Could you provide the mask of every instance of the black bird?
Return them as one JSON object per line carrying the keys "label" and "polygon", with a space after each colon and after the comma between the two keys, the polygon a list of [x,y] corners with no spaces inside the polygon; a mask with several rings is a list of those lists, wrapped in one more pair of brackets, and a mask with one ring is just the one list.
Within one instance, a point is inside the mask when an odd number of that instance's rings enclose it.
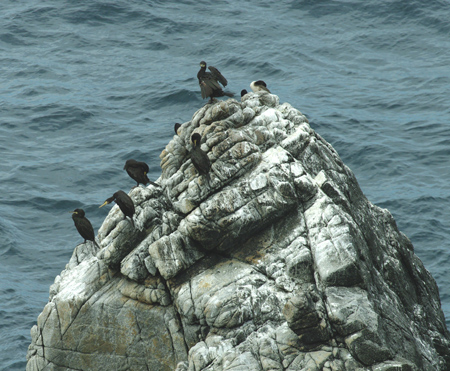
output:
{"label": "black bird", "polygon": [[244,89],[242,90],[241,91],[241,98],[249,92],[245,89]]}
{"label": "black bird", "polygon": [[178,130],[181,126],[181,124],[179,123],[175,123],[174,130],[177,135],[178,135]]}
{"label": "black bird", "polygon": [[209,69],[211,72],[206,72],[206,62],[202,61],[200,63],[201,68],[198,73],[197,76],[201,90],[202,98],[204,99],[208,97],[211,99],[208,103],[212,103],[214,97],[219,97],[226,96],[233,97],[232,93],[223,91],[220,85],[221,84],[225,87],[228,83],[225,77],[221,74],[219,70],[214,67],[210,66]]}
{"label": "black bird", "polygon": [[121,190],[120,190],[115,193],[114,193],[112,197],[108,198],[100,207],[100,208],[112,202],[113,201],[115,201],[124,215],[125,220],[127,216],[129,217],[134,229],[134,223],[133,216],[135,212],[135,208],[132,200],[126,193]]}
{"label": "black bird", "polygon": [[264,91],[270,93],[270,92],[265,82],[261,80],[257,80],[259,81],[253,81],[250,85],[250,86],[253,91],[253,92],[257,92]]}
{"label": "black bird", "polygon": [[123,169],[127,171],[128,175],[137,182],[137,186],[141,183],[145,185],[149,183],[157,187],[161,187],[156,183],[150,181],[147,175],[149,171],[149,166],[144,162],[140,162],[133,159],[127,160]]}
{"label": "black bird", "polygon": [[74,222],[76,228],[79,233],[84,239],[84,243],[86,243],[86,240],[92,241],[98,248],[100,248],[95,239],[94,230],[89,220],[85,217],[85,213],[83,209],[75,209],[72,213],[72,218]]}
{"label": "black bird", "polygon": [[193,147],[191,151],[191,159],[194,166],[197,170],[200,175],[205,175],[209,183],[210,178],[209,173],[211,167],[211,163],[207,155],[200,147],[201,137],[199,133],[195,133],[191,136],[191,140],[193,144]]}

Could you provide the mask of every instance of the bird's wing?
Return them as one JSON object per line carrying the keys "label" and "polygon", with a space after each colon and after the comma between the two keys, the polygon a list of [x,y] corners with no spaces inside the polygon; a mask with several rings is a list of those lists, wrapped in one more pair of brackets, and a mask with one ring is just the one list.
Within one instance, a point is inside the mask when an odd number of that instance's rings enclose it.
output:
{"label": "bird's wing", "polygon": [[216,80],[218,80],[214,74],[210,73],[205,73],[202,79],[203,83],[204,82],[214,90],[221,90],[222,88],[218,81]]}
{"label": "bird's wing", "polygon": [[142,172],[139,167],[133,166],[131,168],[131,166],[126,169],[126,170],[130,177],[137,181],[137,179],[143,178],[142,177]]}
{"label": "bird's wing", "polygon": [[90,240],[95,240],[95,236],[93,228],[90,222],[87,218],[83,218],[79,220],[78,224],[76,224],[76,227],[81,236],[85,239]]}
{"label": "bird's wing", "polygon": [[119,206],[119,207],[126,216],[130,216],[130,217],[135,213],[135,209],[134,204],[132,200],[128,195],[124,193],[119,197],[117,197],[115,201]]}
{"label": "bird's wing", "polygon": [[149,165],[148,167],[147,163],[143,162],[139,162],[140,167],[146,172],[144,173],[148,173],[149,171]]}
{"label": "bird's wing", "polygon": [[212,95],[213,91],[213,89],[207,84],[203,81],[203,80],[199,82],[199,86],[200,84],[202,98],[204,99]]}
{"label": "bird's wing", "polygon": [[218,69],[212,66],[210,66],[208,67],[211,72],[211,73],[215,80],[219,81],[224,87],[226,86],[228,82],[227,82],[226,78],[222,75]]}
{"label": "bird's wing", "polygon": [[211,163],[206,153],[199,149],[198,151],[194,149],[191,153],[191,159],[194,165],[201,175],[202,174],[206,174],[210,171],[211,165]]}

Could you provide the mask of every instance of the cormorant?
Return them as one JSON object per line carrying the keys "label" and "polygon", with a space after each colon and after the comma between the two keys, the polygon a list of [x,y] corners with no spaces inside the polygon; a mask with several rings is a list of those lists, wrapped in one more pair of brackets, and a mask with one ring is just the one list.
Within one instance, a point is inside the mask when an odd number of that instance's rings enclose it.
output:
{"label": "cormorant", "polygon": [[153,186],[160,187],[160,185],[149,180],[147,174],[149,171],[149,166],[144,162],[140,162],[133,159],[127,160],[123,169],[127,172],[129,176],[137,182],[137,186],[141,183],[145,185],[148,183],[152,184]]}
{"label": "cormorant", "polygon": [[250,85],[250,86],[254,93],[255,92],[264,91],[270,93],[270,92],[265,82],[261,80],[257,80],[259,81],[253,81]]}
{"label": "cormorant", "polygon": [[211,167],[211,163],[207,155],[200,147],[201,136],[197,133],[195,133],[191,136],[191,140],[193,144],[193,147],[191,151],[191,159],[194,166],[197,170],[200,175],[205,175],[209,183],[210,178],[209,173]]}
{"label": "cormorant", "polygon": [[95,239],[94,230],[89,220],[85,217],[85,213],[83,209],[75,209],[72,213],[72,218],[74,222],[76,228],[79,233],[84,239],[84,243],[86,243],[86,240],[92,241],[98,248],[100,248]]}
{"label": "cormorant", "polygon": [[226,96],[233,97],[232,93],[223,91],[221,85],[220,87],[219,81],[224,87],[227,85],[227,81],[220,71],[214,67],[210,66],[209,69],[211,72],[206,72],[206,62],[202,61],[200,63],[201,68],[197,75],[198,78],[202,96],[203,100],[208,97],[211,99],[208,103],[212,103],[214,97],[219,97]]}
{"label": "cormorant", "polygon": [[112,197],[108,198],[100,207],[100,208],[112,202],[113,201],[115,201],[124,215],[125,220],[127,216],[129,217],[134,229],[134,223],[133,216],[135,212],[135,208],[132,200],[126,193],[121,190],[120,190],[115,193],[114,193]]}
{"label": "cormorant", "polygon": [[178,130],[181,126],[181,124],[179,123],[175,123],[174,130],[177,135],[178,135]]}
{"label": "cormorant", "polygon": [[241,98],[249,92],[245,89],[244,89],[242,90],[241,91]]}

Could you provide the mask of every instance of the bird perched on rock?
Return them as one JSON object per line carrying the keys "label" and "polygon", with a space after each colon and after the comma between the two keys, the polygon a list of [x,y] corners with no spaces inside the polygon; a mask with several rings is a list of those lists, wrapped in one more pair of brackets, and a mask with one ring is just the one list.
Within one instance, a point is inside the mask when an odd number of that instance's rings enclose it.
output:
{"label": "bird perched on rock", "polygon": [[125,220],[127,216],[129,217],[134,229],[134,223],[133,216],[135,212],[135,209],[134,204],[132,200],[126,193],[121,190],[120,190],[115,193],[114,193],[112,197],[108,198],[100,207],[100,208],[112,202],[113,201],[115,201],[124,215]]}
{"label": "bird perched on rock", "polygon": [[127,160],[123,169],[127,172],[129,176],[137,182],[137,186],[141,183],[145,185],[148,183],[152,184],[153,186],[160,187],[160,185],[149,180],[147,174],[149,171],[149,166],[144,162],[140,162],[133,159]]}
{"label": "bird perched on rock", "polygon": [[245,89],[244,89],[242,90],[241,91],[241,98],[249,92]]}
{"label": "bird perched on rock", "polygon": [[177,135],[178,135],[178,130],[181,126],[181,124],[179,123],[175,123],[174,130]]}
{"label": "bird perched on rock", "polygon": [[72,213],[72,218],[74,222],[76,228],[79,233],[84,239],[84,243],[86,243],[86,240],[92,241],[99,249],[100,247],[95,240],[95,236],[93,227],[89,220],[85,217],[85,213],[83,209],[75,209]]}
{"label": "bird perched on rock", "polygon": [[253,81],[250,85],[250,86],[254,93],[255,92],[265,92],[263,91],[270,93],[270,92],[265,82],[261,80],[257,80],[259,81]]}
{"label": "bird perched on rock", "polygon": [[209,173],[211,167],[211,163],[207,155],[200,147],[201,137],[199,133],[195,133],[191,135],[191,140],[193,144],[193,147],[191,151],[191,159],[194,166],[197,170],[200,175],[205,175],[209,183],[210,178]]}
{"label": "bird perched on rock", "polygon": [[206,71],[207,63],[201,60],[200,65],[201,67],[197,75],[197,76],[201,90],[202,98],[204,99],[208,97],[211,99],[208,103],[212,103],[214,97],[219,97],[226,96],[233,97],[232,93],[223,91],[220,85],[221,84],[225,87],[228,83],[225,77],[221,74],[219,70],[214,67],[210,66],[209,69],[211,72]]}

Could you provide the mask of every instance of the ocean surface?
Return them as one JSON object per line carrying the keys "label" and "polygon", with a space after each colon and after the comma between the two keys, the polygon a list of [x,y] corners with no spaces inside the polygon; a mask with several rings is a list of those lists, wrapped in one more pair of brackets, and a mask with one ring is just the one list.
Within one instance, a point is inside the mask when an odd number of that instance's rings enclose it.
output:
{"label": "ocean surface", "polygon": [[117,189],[129,190],[135,184],[123,170],[125,160],[131,158],[146,161],[150,167],[149,179],[156,180],[160,174],[160,153],[173,135],[173,123],[189,121],[195,111],[203,105],[196,77],[201,59],[220,69],[229,82],[228,89],[237,94],[254,80],[263,79],[272,92],[301,111],[309,118],[312,128],[331,143],[355,174],[363,191],[371,202],[392,212],[400,229],[412,240],[416,253],[437,281],[448,328],[450,324],[450,1],[385,0],[371,1],[333,0],[264,1],[195,1],[1,0],[0,8],[0,370],[24,370],[31,329],[48,300],[49,287],[68,261],[76,245],[82,242],[68,213],[76,208],[84,208],[95,229],[99,228],[109,209],[97,207]]}

